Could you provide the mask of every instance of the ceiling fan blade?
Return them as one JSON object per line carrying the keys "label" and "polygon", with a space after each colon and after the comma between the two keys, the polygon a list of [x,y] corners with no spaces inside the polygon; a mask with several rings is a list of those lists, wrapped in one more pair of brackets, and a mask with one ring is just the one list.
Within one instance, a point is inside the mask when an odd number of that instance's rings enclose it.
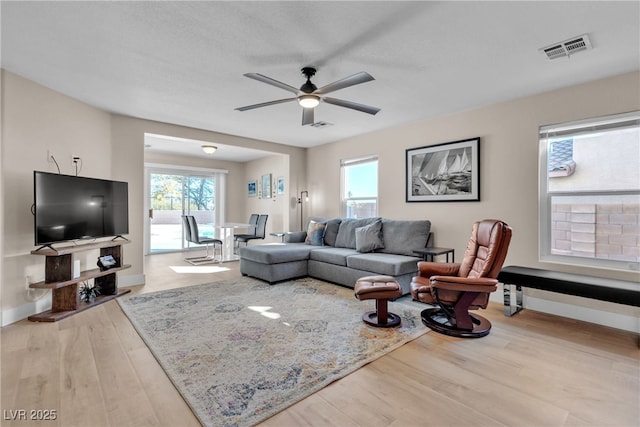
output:
{"label": "ceiling fan blade", "polygon": [[302,125],[306,125],[313,124],[314,122],[314,108],[303,108]]}
{"label": "ceiling fan blade", "polygon": [[324,94],[355,85],[367,82],[375,79],[369,74],[365,72],[360,72],[355,74],[337,81],[324,86],[314,91],[314,94]]}
{"label": "ceiling fan blade", "polygon": [[322,100],[327,103],[343,107],[352,109],[373,115],[374,115],[380,111],[380,108],[369,106],[362,104],[356,103],[351,101],[347,101],[328,97],[323,97]]}
{"label": "ceiling fan blade", "polygon": [[297,95],[299,91],[299,89],[281,82],[271,78],[258,73],[247,73],[243,76],[265,83],[272,85],[291,92]]}
{"label": "ceiling fan blade", "polygon": [[266,102],[258,104],[251,105],[237,108],[235,108],[235,110],[240,111],[245,111],[249,110],[278,104],[288,102],[295,101],[298,99],[296,98],[285,98],[287,99],[283,99]]}

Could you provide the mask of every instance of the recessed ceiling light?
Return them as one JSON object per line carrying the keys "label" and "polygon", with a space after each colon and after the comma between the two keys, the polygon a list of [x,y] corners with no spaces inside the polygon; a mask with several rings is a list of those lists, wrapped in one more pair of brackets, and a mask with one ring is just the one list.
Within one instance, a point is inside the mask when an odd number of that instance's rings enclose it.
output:
{"label": "recessed ceiling light", "polygon": [[216,152],[217,151],[217,147],[212,145],[202,145],[201,147],[203,151],[207,154],[212,154]]}

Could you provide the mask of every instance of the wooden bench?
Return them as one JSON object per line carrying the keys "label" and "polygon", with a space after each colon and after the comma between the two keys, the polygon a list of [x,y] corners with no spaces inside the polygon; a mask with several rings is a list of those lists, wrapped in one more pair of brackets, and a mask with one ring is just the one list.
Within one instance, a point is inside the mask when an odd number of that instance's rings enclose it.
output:
{"label": "wooden bench", "polygon": [[[507,266],[502,269],[497,278],[504,286],[504,311],[506,316],[511,316],[522,310],[522,287],[526,287],[621,304],[640,307],[640,286],[635,282],[597,277],[578,274],[558,272],[554,271],[516,266]],[[635,290],[629,288],[635,286]]]}

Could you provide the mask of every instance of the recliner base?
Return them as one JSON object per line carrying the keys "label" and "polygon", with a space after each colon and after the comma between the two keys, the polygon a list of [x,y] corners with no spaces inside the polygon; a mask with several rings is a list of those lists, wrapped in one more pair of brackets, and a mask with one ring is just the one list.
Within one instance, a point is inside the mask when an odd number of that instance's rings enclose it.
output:
{"label": "recliner base", "polygon": [[442,309],[438,307],[425,309],[421,313],[421,317],[423,324],[435,331],[450,336],[468,338],[476,338],[483,337],[489,334],[491,327],[491,323],[485,318],[479,315],[468,313],[473,323],[473,330],[462,329],[450,324],[449,320]]}

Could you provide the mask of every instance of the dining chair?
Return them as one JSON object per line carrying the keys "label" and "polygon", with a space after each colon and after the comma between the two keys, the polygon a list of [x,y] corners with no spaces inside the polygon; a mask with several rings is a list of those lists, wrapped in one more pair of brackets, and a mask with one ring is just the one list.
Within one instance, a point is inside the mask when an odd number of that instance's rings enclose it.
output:
{"label": "dining chair", "polygon": [[264,214],[259,216],[255,228],[254,227],[255,233],[252,235],[240,235],[236,236],[235,240],[238,246],[242,243],[246,246],[249,240],[260,239],[264,239],[266,232],[266,226],[268,215]]}
{"label": "dining chair", "polygon": [[[185,239],[191,243],[206,246],[206,256],[184,258],[184,260],[194,265],[219,261],[222,259],[222,248],[223,242],[219,239],[206,237],[202,237],[199,235],[198,224],[193,215],[182,216],[183,220],[183,225],[185,232]],[[219,249],[220,255],[218,259],[215,258],[217,246]],[[213,245],[213,251],[210,256],[209,245]]]}
{"label": "dining chair", "polygon": [[238,238],[241,238],[252,237],[256,235],[257,227],[257,223],[259,218],[259,214],[251,214],[248,223],[249,224],[251,225],[250,229],[248,233],[243,233],[235,234],[234,237],[235,242],[236,240],[236,244],[237,246]]}

